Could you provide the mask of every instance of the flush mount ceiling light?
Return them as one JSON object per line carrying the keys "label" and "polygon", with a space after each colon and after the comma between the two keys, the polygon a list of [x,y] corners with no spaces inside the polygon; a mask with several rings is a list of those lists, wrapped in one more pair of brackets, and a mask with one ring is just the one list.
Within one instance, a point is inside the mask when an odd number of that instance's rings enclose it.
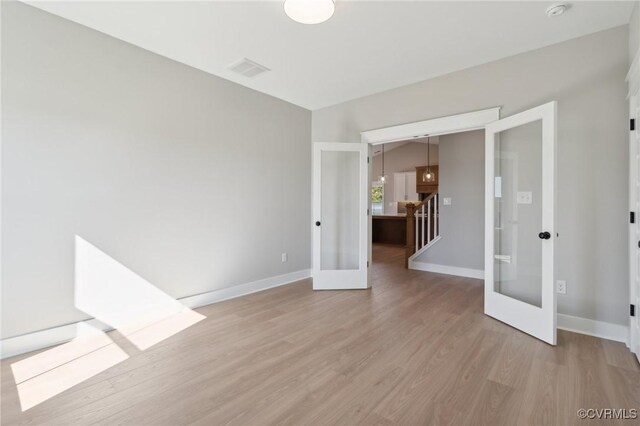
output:
{"label": "flush mount ceiling light", "polygon": [[562,14],[568,9],[568,5],[564,3],[559,3],[561,4],[556,4],[551,6],[546,9],[546,14],[551,17],[553,16],[557,16]]}
{"label": "flush mount ceiling light", "polygon": [[334,0],[285,0],[284,5],[285,14],[295,21],[304,24],[316,24],[321,23],[329,19],[333,14],[335,10]]}

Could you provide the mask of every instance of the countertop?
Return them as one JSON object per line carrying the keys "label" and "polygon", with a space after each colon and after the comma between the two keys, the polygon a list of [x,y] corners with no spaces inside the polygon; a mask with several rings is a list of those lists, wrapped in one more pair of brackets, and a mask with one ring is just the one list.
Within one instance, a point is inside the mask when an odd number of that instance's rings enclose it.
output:
{"label": "countertop", "polygon": [[375,219],[405,219],[407,214],[403,214],[399,213],[397,214],[374,214],[371,216]]}

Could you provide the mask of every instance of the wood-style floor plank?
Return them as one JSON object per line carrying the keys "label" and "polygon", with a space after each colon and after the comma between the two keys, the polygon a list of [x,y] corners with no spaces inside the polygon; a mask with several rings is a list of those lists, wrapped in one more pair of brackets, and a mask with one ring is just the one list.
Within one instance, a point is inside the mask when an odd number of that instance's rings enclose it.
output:
{"label": "wood-style floor plank", "polygon": [[208,318],[141,352],[116,331],[108,334],[131,358],[22,413],[10,365],[33,353],[1,361],[1,424],[103,424],[143,425],[222,424],[251,425],[266,424],[411,425],[415,424],[488,425],[528,425],[579,424],[576,412],[579,408],[640,408],[640,366],[622,343],[561,331],[555,348],[483,315],[483,284],[478,280],[404,269],[404,248],[375,245],[372,290],[312,292],[309,280],[196,309]]}

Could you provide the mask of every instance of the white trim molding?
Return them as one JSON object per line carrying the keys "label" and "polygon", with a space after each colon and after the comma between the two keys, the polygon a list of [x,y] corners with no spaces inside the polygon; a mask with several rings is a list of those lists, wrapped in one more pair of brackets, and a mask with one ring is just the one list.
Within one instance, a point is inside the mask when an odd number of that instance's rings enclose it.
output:
{"label": "white trim molding", "polygon": [[186,306],[192,309],[235,298],[277,287],[285,285],[311,277],[311,271],[307,269],[259,280],[223,289],[215,290],[197,295],[180,298],[180,302]]}
{"label": "white trim molding", "polygon": [[[102,331],[109,331],[113,328],[94,319],[87,320],[47,329],[9,338],[0,341],[0,359],[6,358],[45,348],[68,342],[76,337],[79,324],[87,324]],[[311,271],[306,269],[230,287],[178,299],[187,307],[192,309],[266,290],[272,288],[285,285],[311,277]]]}
{"label": "white trim molding", "polygon": [[361,141],[375,145],[385,143],[404,140],[427,135],[434,136],[461,132],[480,129],[484,129],[485,125],[500,118],[500,106],[488,109],[432,119],[361,132]]}
{"label": "white trim molding", "polygon": [[0,359],[4,359],[10,357],[49,347],[68,342],[78,336],[80,327],[85,324],[91,327],[105,332],[113,329],[95,319],[86,320],[34,332],[4,339],[0,343]]}
{"label": "white trim molding", "polygon": [[412,260],[409,260],[409,269],[411,269],[423,271],[464,277],[478,279],[484,279],[484,271],[482,270],[467,268],[444,265],[420,262]]}
{"label": "white trim molding", "polygon": [[620,324],[611,323],[557,313],[557,328],[562,330],[569,331],[624,343],[628,346],[628,326]]}

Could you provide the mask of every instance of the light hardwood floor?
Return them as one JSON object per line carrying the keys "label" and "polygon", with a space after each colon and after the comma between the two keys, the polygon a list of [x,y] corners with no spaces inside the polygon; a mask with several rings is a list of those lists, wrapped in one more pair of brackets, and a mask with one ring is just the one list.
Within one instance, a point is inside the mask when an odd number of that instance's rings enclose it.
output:
{"label": "light hardwood floor", "polygon": [[510,425],[523,424],[599,424],[592,420],[579,421],[575,412],[580,408],[640,408],[640,367],[623,344],[560,330],[557,347],[551,347],[484,315],[482,281],[403,269],[403,249],[376,245],[374,251],[373,290],[312,292],[309,280],[198,309],[207,319],[144,351],[137,350],[116,332],[109,333],[131,358],[25,412],[21,413],[10,364],[27,356],[2,361],[2,424],[195,424],[212,425],[228,423],[242,425],[275,424],[399,424]]}

